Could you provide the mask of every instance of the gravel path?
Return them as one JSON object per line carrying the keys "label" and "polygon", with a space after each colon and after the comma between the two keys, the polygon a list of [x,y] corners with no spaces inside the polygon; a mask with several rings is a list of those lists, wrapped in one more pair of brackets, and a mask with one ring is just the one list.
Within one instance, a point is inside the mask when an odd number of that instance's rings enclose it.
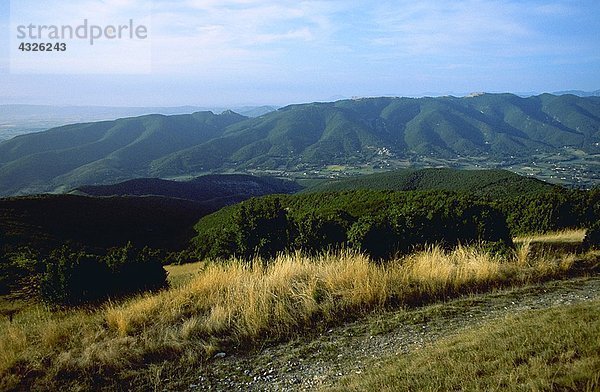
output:
{"label": "gravel path", "polygon": [[414,309],[383,312],[330,330],[312,339],[300,340],[265,348],[256,353],[233,355],[221,353],[197,373],[186,388],[191,391],[312,391],[320,387],[332,385],[340,378],[351,373],[359,374],[372,363],[395,354],[407,353],[439,339],[455,333],[463,328],[480,324],[492,319],[500,318],[523,310],[540,309],[600,299],[600,276],[563,281],[549,282],[539,285],[461,298],[444,303]]}

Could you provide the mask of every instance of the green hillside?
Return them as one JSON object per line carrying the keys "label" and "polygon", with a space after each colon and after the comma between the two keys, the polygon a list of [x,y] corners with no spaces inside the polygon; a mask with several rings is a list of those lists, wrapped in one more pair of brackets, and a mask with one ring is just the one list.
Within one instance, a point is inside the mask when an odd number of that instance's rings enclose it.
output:
{"label": "green hillside", "polygon": [[177,115],[173,116],[153,115],[93,123],[70,125],[49,130],[44,132],[20,136],[0,144],[0,195],[21,194],[71,189],[79,185],[99,183],[110,183],[142,176],[147,173],[152,164],[153,160],[195,144],[203,143],[220,135],[226,127],[245,118],[232,112],[216,115],[210,112],[200,112],[190,115]]}
{"label": "green hillside", "polygon": [[251,257],[257,254],[270,258],[278,252],[301,249],[308,252],[350,247],[364,251],[377,258],[389,256],[395,252],[406,252],[421,248],[427,244],[441,243],[450,245],[486,242],[496,250],[505,251],[513,235],[539,233],[574,228],[587,228],[600,219],[600,191],[567,189],[502,171],[463,171],[431,169],[415,171],[392,172],[325,184],[296,195],[274,195],[253,199],[222,209],[199,220],[195,227],[197,235],[192,243],[199,258]]}
{"label": "green hillside", "polygon": [[505,170],[460,170],[444,168],[436,168],[432,169],[407,169],[324,182],[305,190],[304,192],[335,192],[362,189],[402,191],[425,190],[442,190],[471,193],[480,196],[499,198],[510,196],[517,196],[553,190],[555,186],[537,179],[524,177]]}
{"label": "green hillside", "polygon": [[597,157],[600,152],[600,97],[555,96],[548,94],[526,98],[508,94],[483,94],[469,97],[407,98],[369,98],[334,102],[291,105],[255,118],[247,118],[228,111],[218,116],[208,112],[174,116],[147,116],[104,122],[72,125],[15,138],[0,144],[0,195],[6,195],[68,190],[84,184],[109,184],[134,178],[194,176],[211,172],[264,172],[271,170],[300,176],[307,171],[318,171],[330,165],[381,167],[426,166],[470,161],[474,165],[509,166],[508,162],[529,162],[535,174],[540,160],[559,178],[564,177],[562,170],[551,165],[563,161],[576,167],[573,179],[585,175],[588,183],[600,177]]}

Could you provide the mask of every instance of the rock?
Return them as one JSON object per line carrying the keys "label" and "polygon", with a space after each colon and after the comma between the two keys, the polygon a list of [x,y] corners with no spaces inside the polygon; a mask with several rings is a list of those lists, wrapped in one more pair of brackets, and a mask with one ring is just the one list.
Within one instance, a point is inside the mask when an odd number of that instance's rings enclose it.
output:
{"label": "rock", "polygon": [[220,352],[216,354],[215,353],[214,358],[222,358],[226,357],[226,353],[222,352]]}

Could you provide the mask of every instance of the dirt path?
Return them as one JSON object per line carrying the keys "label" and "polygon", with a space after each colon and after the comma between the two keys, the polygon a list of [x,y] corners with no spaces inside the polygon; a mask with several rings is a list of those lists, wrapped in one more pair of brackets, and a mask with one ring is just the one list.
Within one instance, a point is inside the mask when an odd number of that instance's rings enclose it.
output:
{"label": "dirt path", "polygon": [[320,387],[332,385],[342,376],[353,373],[359,374],[367,367],[383,358],[396,354],[407,353],[443,337],[453,334],[465,327],[477,325],[492,319],[499,318],[527,309],[539,309],[600,299],[600,276],[562,281],[550,282],[538,285],[461,298],[448,302],[415,309],[384,312],[332,329],[310,340],[299,339],[295,341],[266,348],[257,353],[234,355],[221,354],[197,372],[183,388],[192,391],[312,391]]}

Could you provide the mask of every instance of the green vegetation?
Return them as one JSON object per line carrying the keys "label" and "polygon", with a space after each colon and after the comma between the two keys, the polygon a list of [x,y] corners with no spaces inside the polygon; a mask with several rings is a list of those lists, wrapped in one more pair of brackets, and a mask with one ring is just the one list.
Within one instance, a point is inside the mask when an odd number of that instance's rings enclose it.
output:
{"label": "green vegetation", "polygon": [[287,194],[296,192],[302,188],[296,182],[271,177],[229,174],[231,175],[205,175],[186,181],[172,181],[153,178],[142,178],[111,185],[83,186],[71,191],[74,193],[97,197],[116,196],[157,196],[189,200],[203,203],[212,206],[216,209],[226,205],[232,204],[249,198],[271,194]]}
{"label": "green vegetation", "polygon": [[596,391],[600,389],[600,317],[600,300],[590,303],[521,313],[507,318],[462,331],[455,336],[445,338],[431,346],[388,359],[360,375],[346,378],[332,391],[435,391],[440,390],[517,391],[528,390],[551,391],[559,390],[580,391]]}
{"label": "green vegetation", "polygon": [[558,182],[567,176],[558,163],[578,172],[568,175],[575,181],[595,182],[598,178],[600,98],[544,95],[522,98],[509,94],[484,94],[475,97],[403,98],[375,98],[289,106],[256,118],[247,118],[231,112],[215,115],[209,112],[200,112],[189,115],[165,116],[153,115],[102,122],[70,125],[35,134],[25,135],[0,143],[0,195],[9,195],[71,189],[86,184],[105,184],[140,177],[167,177],[192,176],[216,171],[225,172],[255,171],[265,173],[272,170],[297,177],[306,177],[322,170],[340,175],[339,168],[369,170],[408,166],[464,165],[494,167],[509,167],[533,174],[549,171]]}
{"label": "green vegetation", "polygon": [[600,189],[596,188],[590,191],[569,190],[558,188],[550,192],[544,192],[500,200],[493,203],[507,214],[507,221],[514,235],[554,231],[569,228],[585,228],[600,220]]}
{"label": "green vegetation", "polygon": [[0,144],[0,181],[1,195],[50,191],[60,188],[64,191],[80,185],[95,183],[110,183],[151,174],[152,161],[161,157],[199,143],[205,142],[220,135],[227,126],[245,119],[244,117],[229,111],[217,116],[210,112],[199,112],[189,115],[178,115],[172,116],[152,115],[101,122],[69,125],[34,134],[23,135]]}
{"label": "green vegetation", "polygon": [[108,186],[87,186],[74,190],[80,195],[45,195],[0,199],[0,237],[4,245],[13,250],[28,247],[42,253],[48,253],[66,243],[75,248],[87,248],[96,253],[109,248],[123,246],[130,240],[138,248],[146,246],[167,252],[182,251],[194,234],[192,227],[199,218],[220,208],[252,197],[275,193],[291,193],[300,187],[291,181],[244,175],[211,175],[180,182],[155,179],[139,179]]}
{"label": "green vegetation", "polygon": [[167,286],[167,275],[157,254],[146,248],[138,251],[129,242],[126,247],[113,249],[103,257],[86,253],[81,251],[76,252],[65,247],[52,253],[48,259],[43,261],[45,268],[40,280],[40,293],[43,299],[53,304],[66,305],[76,305],[93,303],[104,300],[137,293],[162,289]]}
{"label": "green vegetation", "polygon": [[[479,172],[470,172],[465,175],[445,170],[415,171],[403,178],[425,178],[432,182],[445,173],[450,174],[448,183],[440,180],[438,188],[450,184],[460,192],[440,191],[382,191],[358,190],[324,193],[313,192],[290,196],[272,196],[252,200],[223,209],[200,220],[195,227],[197,235],[193,241],[193,246],[199,258],[227,258],[234,254],[243,258],[250,258],[257,254],[263,257],[271,257],[278,252],[299,249],[313,253],[328,249],[351,248],[367,253],[376,259],[385,259],[397,252],[406,253],[429,244],[455,245],[482,242],[495,251],[506,252],[511,243],[511,236],[587,227],[600,220],[600,190],[585,191],[569,190],[503,172],[481,172],[481,176],[488,178],[489,187],[483,185],[480,192],[470,192],[478,176]],[[390,181],[380,183],[380,188],[396,188],[397,172],[386,176]],[[362,188],[361,178],[343,183]],[[367,176],[365,184],[370,183],[385,176]],[[459,177],[468,178],[465,184],[451,182]],[[493,179],[498,179],[498,184],[507,184],[502,191]]]}
{"label": "green vegetation", "polygon": [[406,169],[325,182],[316,185],[308,188],[302,192],[334,192],[355,190],[359,189],[405,191],[424,190],[443,190],[469,193],[482,197],[493,199],[521,196],[527,194],[532,194],[549,191],[555,188],[553,185],[533,178],[527,178],[505,170],[461,170],[445,168],[433,168],[429,169]]}
{"label": "green vegetation", "polygon": [[567,228],[586,227],[600,219],[600,189],[596,188],[589,191],[567,189],[535,179],[522,176],[503,170],[405,169],[335,181],[323,182],[306,189],[304,193],[334,192],[372,189],[377,190],[402,191],[442,190],[472,195],[482,202],[487,203],[501,210],[507,218],[507,222],[514,235],[555,231]]}
{"label": "green vegetation", "polygon": [[19,297],[27,296],[29,300],[42,300],[53,305],[83,305],[96,304],[109,298],[113,299],[146,291],[158,290],[167,287],[167,274],[163,267],[163,261],[158,251],[153,251],[148,248],[137,249],[129,242],[125,247],[113,248],[103,254],[96,254],[80,250],[74,250],[66,246],[53,251],[47,256],[24,249],[7,253],[0,252],[0,296],[9,294]]}
{"label": "green vegetation", "polygon": [[332,248],[337,249],[349,247],[368,254],[375,259],[388,259],[396,253],[406,253],[429,244],[439,244],[445,247],[453,247],[459,244],[485,243],[505,252],[512,242],[504,217],[500,211],[469,196],[448,192],[407,192],[355,191],[349,192],[292,196],[270,196],[250,200],[222,210],[199,221],[195,228],[198,233],[194,240],[194,245],[199,258],[227,258],[234,255],[247,259],[257,256],[270,259],[278,252],[302,249],[311,253],[320,252]]}
{"label": "green vegetation", "polygon": [[588,229],[585,236],[583,240],[583,245],[584,249],[592,248],[599,249],[600,247],[600,220],[599,220]]}

